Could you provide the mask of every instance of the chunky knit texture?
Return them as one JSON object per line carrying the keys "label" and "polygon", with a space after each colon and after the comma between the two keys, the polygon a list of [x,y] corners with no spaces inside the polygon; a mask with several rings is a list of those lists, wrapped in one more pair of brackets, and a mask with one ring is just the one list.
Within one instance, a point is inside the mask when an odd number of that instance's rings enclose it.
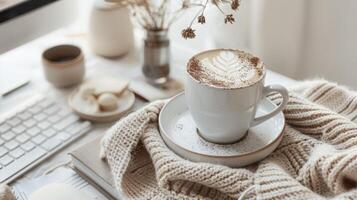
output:
{"label": "chunky knit texture", "polygon": [[[102,141],[102,151],[110,166],[117,189],[129,199],[238,199],[244,191],[250,191],[243,197],[250,200],[257,199],[261,200],[276,199],[357,199],[357,94],[345,88],[326,81],[308,81],[290,89],[290,100],[284,111],[285,117],[287,122],[282,142],[274,152],[262,161],[244,168],[235,169],[223,166],[211,164],[190,162],[176,155],[166,147],[159,134],[157,122],[159,112],[165,102],[161,101],[155,102],[121,120],[108,131]],[[273,94],[268,97],[278,105],[281,101],[281,97],[277,94]],[[246,190],[252,186],[254,186],[252,190]]]}
{"label": "chunky knit texture", "polygon": [[12,193],[11,188],[8,186],[4,184],[0,184],[0,200],[16,200]]}

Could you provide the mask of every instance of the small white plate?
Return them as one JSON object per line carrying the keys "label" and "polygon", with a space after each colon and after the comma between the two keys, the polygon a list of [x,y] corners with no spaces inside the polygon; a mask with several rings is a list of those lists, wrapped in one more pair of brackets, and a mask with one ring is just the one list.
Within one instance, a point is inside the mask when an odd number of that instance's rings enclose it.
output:
{"label": "small white plate", "polygon": [[[164,107],[163,107],[159,116],[159,125],[161,136],[168,147],[173,151],[182,157],[195,162],[205,162],[219,164],[231,167],[240,167],[248,165],[261,160],[274,151],[281,141],[285,124],[284,114],[281,112],[274,117],[259,125],[251,128],[248,132],[247,136],[238,142],[233,144],[223,145],[207,142],[198,135],[196,126],[189,112],[185,99],[184,92],[172,98]],[[258,108],[257,115],[259,116],[269,112],[277,106],[267,99],[263,99]]]}
{"label": "small white plate", "polygon": [[124,91],[118,99],[118,107],[116,110],[112,111],[107,111],[92,113],[86,112],[77,108],[73,102],[73,100],[74,96],[78,94],[79,89],[77,89],[69,96],[68,101],[70,106],[74,112],[82,118],[85,119],[96,122],[112,122],[117,120],[123,116],[127,111],[129,111],[135,102],[135,97],[134,93],[129,90]]}

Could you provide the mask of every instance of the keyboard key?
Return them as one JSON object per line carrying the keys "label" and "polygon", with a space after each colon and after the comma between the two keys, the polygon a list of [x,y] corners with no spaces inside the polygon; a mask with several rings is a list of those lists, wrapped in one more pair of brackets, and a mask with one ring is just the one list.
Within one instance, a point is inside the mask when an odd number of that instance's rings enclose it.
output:
{"label": "keyboard key", "polygon": [[32,138],[32,141],[37,144],[40,144],[46,140],[46,138],[42,135],[37,135],[36,137]]}
{"label": "keyboard key", "polygon": [[37,160],[45,155],[46,155],[47,152],[41,148],[37,147],[23,156],[22,155],[21,159],[16,160],[8,165],[8,166],[0,170],[0,182],[3,182],[13,175],[21,170],[27,166],[33,163]]}
{"label": "keyboard key", "polygon": [[41,113],[40,113],[36,115],[35,114],[34,119],[37,119],[35,120],[40,121],[44,120],[47,116],[45,114]]}
{"label": "keyboard key", "polygon": [[10,141],[4,144],[6,145],[4,145],[8,150],[12,150],[19,146],[19,143],[14,140]]}
{"label": "keyboard key", "polygon": [[50,138],[50,139],[43,143],[44,144],[40,145],[48,151],[50,151],[59,146],[62,142],[60,139],[56,138]]}
{"label": "keyboard key", "polygon": [[15,126],[21,123],[21,121],[18,117],[14,117],[12,118],[8,120],[7,119],[7,123],[14,127]]}
{"label": "keyboard key", "polygon": [[25,150],[25,151],[29,151],[32,150],[35,146],[35,144],[30,141],[26,142],[25,144],[21,145],[21,148]]}
{"label": "keyboard key", "polygon": [[4,144],[6,142],[4,140],[0,138],[0,146]]}
{"label": "keyboard key", "polygon": [[48,119],[50,122],[54,123],[58,122],[61,118],[61,117],[57,115],[54,115],[48,118]]}
{"label": "keyboard key", "polygon": [[57,133],[59,134],[54,137],[58,139],[60,139],[58,140],[64,141],[68,140],[71,136],[70,134],[63,132],[59,132],[61,133]]}
{"label": "keyboard key", "polygon": [[66,128],[66,132],[67,132],[72,135],[74,135],[78,133],[80,132],[78,131],[80,131],[82,127],[81,128],[81,123],[79,122],[77,122],[73,124]]}
{"label": "keyboard key", "polygon": [[16,149],[10,152],[10,155],[14,158],[16,159],[22,156],[22,154],[23,156],[25,152],[20,148],[16,148]]}
{"label": "keyboard key", "polygon": [[32,119],[29,119],[23,122],[23,123],[26,127],[30,128],[34,126],[37,122],[36,121]]}
{"label": "keyboard key", "polygon": [[55,105],[54,105],[50,107],[45,110],[44,109],[44,113],[46,113],[48,115],[54,114],[55,113],[60,109],[59,106]]}
{"label": "keyboard key", "polygon": [[2,147],[0,147],[0,157],[1,157],[6,154],[7,154],[8,150],[6,148]]}
{"label": "keyboard key", "polygon": [[52,125],[46,121],[42,121],[44,122],[40,122],[37,126],[41,128],[42,129],[46,129]]}
{"label": "keyboard key", "polygon": [[20,142],[20,143],[24,143],[30,139],[30,137],[26,134],[24,133],[22,134],[17,137],[16,136],[16,140]]}
{"label": "keyboard key", "polygon": [[62,120],[56,124],[55,123],[54,128],[56,128],[58,130],[62,130],[70,125],[79,119],[79,117],[75,115],[70,115],[70,116]]}
{"label": "keyboard key", "polygon": [[38,132],[39,134],[41,130],[39,128],[35,127],[32,128],[27,130],[27,132],[30,136],[34,136],[38,135]]}
{"label": "keyboard key", "polygon": [[44,135],[48,137],[52,137],[53,136],[57,133],[54,129],[50,128],[50,129],[45,130],[41,133]]}
{"label": "keyboard key", "polygon": [[15,160],[11,157],[7,155],[5,155],[5,156],[0,158],[0,163],[4,166],[6,166]]}
{"label": "keyboard key", "polygon": [[58,115],[62,116],[63,117],[64,117],[70,114],[71,112],[72,114],[71,110],[70,110],[67,108],[63,108],[58,112]]}
{"label": "keyboard key", "polygon": [[87,121],[81,122],[83,121],[78,121],[80,122],[77,122],[73,124],[66,129],[66,132],[72,135],[72,136],[80,133],[84,130],[86,130],[90,128],[91,127],[91,123]]}
{"label": "keyboard key", "polygon": [[41,100],[38,104],[43,108],[46,108],[55,103],[51,100],[49,99],[45,99]]}
{"label": "keyboard key", "polygon": [[28,109],[29,111],[30,112],[33,114],[37,114],[38,113],[42,110],[40,106],[39,105],[35,105]]}
{"label": "keyboard key", "polygon": [[25,120],[29,119],[32,115],[30,115],[32,114],[26,111],[25,112],[19,113],[18,116],[20,119]]}
{"label": "keyboard key", "polygon": [[18,125],[20,126],[17,126],[13,128],[12,129],[13,132],[17,134],[23,133],[26,129],[26,127],[22,125]]}
{"label": "keyboard key", "polygon": [[12,139],[16,136],[11,130],[10,132],[8,132],[2,135],[2,138],[6,141],[8,141]]}
{"label": "keyboard key", "polygon": [[1,124],[0,127],[0,133],[4,133],[10,129],[11,127],[7,124]]}

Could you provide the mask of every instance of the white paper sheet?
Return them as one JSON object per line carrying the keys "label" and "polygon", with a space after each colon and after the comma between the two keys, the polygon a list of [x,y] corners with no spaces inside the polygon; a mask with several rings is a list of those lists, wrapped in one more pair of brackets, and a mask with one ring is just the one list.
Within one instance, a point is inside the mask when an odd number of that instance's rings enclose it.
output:
{"label": "white paper sheet", "polygon": [[63,183],[68,184],[79,190],[84,192],[91,198],[88,200],[110,200],[95,188],[82,178],[73,170],[68,167],[61,167],[46,175],[41,176],[37,178],[16,183],[12,186],[13,192],[17,199],[18,200],[28,200],[32,193],[38,189],[48,184],[55,183]]}

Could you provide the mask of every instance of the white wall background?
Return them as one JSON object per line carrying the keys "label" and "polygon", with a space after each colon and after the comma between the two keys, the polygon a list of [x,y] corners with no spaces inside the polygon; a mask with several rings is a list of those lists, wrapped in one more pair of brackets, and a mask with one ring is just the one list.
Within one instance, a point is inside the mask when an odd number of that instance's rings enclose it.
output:
{"label": "white wall background", "polygon": [[301,67],[297,76],[300,77],[308,77],[321,75],[333,80],[349,85],[357,90],[357,11],[356,13],[357,4],[357,0],[345,0],[341,1],[337,0],[310,0],[307,7],[307,20],[306,20],[303,50]]}
{"label": "white wall background", "polygon": [[246,0],[242,0],[242,4],[240,16],[237,23],[233,27],[219,28],[220,35],[215,35],[214,38],[218,47],[230,47],[247,49],[261,57],[269,66],[269,68],[294,78],[301,79],[316,77],[321,77],[341,83],[357,89],[357,11],[357,0]]}
{"label": "white wall background", "polygon": [[[240,48],[251,52],[259,56],[268,64],[269,68],[278,72],[297,79],[302,79],[318,77],[322,77],[357,89],[357,0],[242,0],[236,23],[232,25],[224,25],[222,16],[214,9],[210,9],[207,18],[207,24],[203,25],[196,24],[193,28],[197,29],[197,38],[193,40],[183,40],[180,35],[181,31],[190,21],[194,12],[183,17],[171,28],[170,35],[174,43],[193,48],[197,51],[218,47],[227,48]],[[82,15],[86,16],[89,1],[80,1],[83,5],[81,10]]]}
{"label": "white wall background", "polygon": [[[357,0],[242,0],[236,23],[232,25],[224,25],[223,16],[214,9],[210,9],[206,25],[195,24],[193,28],[197,29],[197,38],[193,40],[183,40],[180,35],[182,29],[186,27],[192,18],[190,14],[183,17],[171,28],[170,35],[173,42],[200,51],[215,47],[230,48],[238,48],[252,52],[262,58],[271,69],[297,79],[302,79],[316,77],[323,77],[357,89]],[[88,17],[91,1],[80,1],[78,12],[81,16],[82,25],[88,24]],[[173,55],[180,52],[173,52]]]}

